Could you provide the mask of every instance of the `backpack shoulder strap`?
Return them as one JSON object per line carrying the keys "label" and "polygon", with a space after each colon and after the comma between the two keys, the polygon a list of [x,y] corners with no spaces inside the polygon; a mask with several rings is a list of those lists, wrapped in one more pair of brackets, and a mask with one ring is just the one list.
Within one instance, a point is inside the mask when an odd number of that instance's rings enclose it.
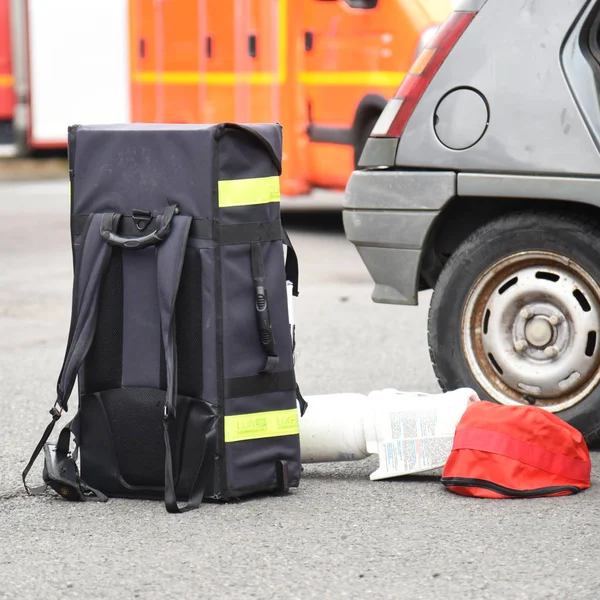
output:
{"label": "backpack shoulder strap", "polygon": [[161,329],[165,358],[167,385],[164,418],[165,466],[165,507],[169,513],[178,513],[198,508],[203,501],[207,471],[211,467],[210,463],[216,441],[216,432],[214,428],[204,436],[203,452],[197,457],[198,467],[187,504],[180,507],[177,502],[174,480],[174,474],[169,425],[177,417],[177,356],[175,322],[175,308],[192,218],[187,216],[178,216],[173,219],[171,234],[157,249],[157,279]]}
{"label": "backpack shoulder strap", "polygon": [[68,402],[79,370],[92,343],[96,326],[99,295],[102,279],[108,267],[113,248],[103,240],[101,233],[102,229],[116,230],[121,215],[111,214],[91,214],[89,219],[80,261],[75,275],[73,311],[74,315],[64,360],[57,384],[57,398],[50,412],[52,419],[42,436],[22,474],[23,484],[28,494],[33,493],[26,483],[26,477],[51,434],[63,411],[68,412]]}
{"label": "backpack shoulder strap", "polygon": [[293,296],[299,296],[299,268],[297,255],[286,230],[282,226],[282,237],[284,245],[288,248],[285,266],[286,279],[292,283],[293,287]]}
{"label": "backpack shoulder strap", "polygon": [[[299,296],[299,268],[297,255],[288,234],[286,230],[282,227],[282,237],[284,245],[288,248],[285,265],[286,280],[292,283],[292,290],[293,296]],[[300,409],[301,415],[303,417],[308,407],[308,404],[301,394],[298,384],[296,386],[296,394]],[[295,350],[295,325],[291,331],[293,350]]]}

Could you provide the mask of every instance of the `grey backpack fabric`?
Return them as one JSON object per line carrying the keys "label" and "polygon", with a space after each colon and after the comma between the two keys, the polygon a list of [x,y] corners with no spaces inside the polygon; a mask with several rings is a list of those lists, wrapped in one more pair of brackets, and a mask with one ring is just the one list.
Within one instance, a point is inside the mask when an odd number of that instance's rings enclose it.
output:
{"label": "grey backpack fabric", "polygon": [[[71,180],[71,228],[74,264],[72,320],[51,421],[23,474],[23,482],[42,448],[45,455],[44,482],[67,499],[80,500],[105,497],[164,498],[168,512],[197,508],[204,499],[225,500],[257,492],[284,491],[299,484],[301,468],[297,401],[305,408],[295,380],[292,337],[287,308],[287,280],[298,295],[298,266],[296,256],[281,225],[278,178],[281,173],[282,134],[279,124],[243,125],[224,123],[212,126],[157,125],[75,126],[69,130],[69,164]],[[77,377],[80,409],[54,445],[46,443],[56,422],[66,410]],[[71,433],[76,450],[71,452]]]}

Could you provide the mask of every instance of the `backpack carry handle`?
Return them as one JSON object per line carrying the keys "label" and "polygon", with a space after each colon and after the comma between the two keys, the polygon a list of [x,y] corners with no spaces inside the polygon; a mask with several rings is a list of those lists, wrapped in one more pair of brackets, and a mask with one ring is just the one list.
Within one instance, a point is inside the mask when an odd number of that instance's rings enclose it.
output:
{"label": "backpack carry handle", "polygon": [[128,249],[140,250],[154,245],[158,245],[166,239],[170,233],[173,216],[179,213],[178,205],[169,205],[165,211],[162,225],[154,231],[141,237],[124,237],[114,233],[112,225],[105,220],[102,221],[101,234],[102,238],[110,245]]}
{"label": "backpack carry handle", "polygon": [[263,349],[267,357],[267,361],[265,366],[261,372],[266,373],[273,373],[279,364],[279,357],[277,353],[272,323],[266,286],[266,279],[261,247],[260,242],[253,242],[251,248],[252,272],[254,285],[255,307],[260,340]]}

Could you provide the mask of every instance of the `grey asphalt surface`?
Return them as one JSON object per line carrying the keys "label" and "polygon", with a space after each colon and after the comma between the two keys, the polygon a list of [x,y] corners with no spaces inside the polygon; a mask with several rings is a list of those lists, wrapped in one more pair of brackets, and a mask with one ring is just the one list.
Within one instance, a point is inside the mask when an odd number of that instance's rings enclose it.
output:
{"label": "grey asphalt surface", "polygon": [[[106,504],[71,504],[51,496],[29,499],[20,489],[20,473],[47,422],[68,331],[72,274],[68,230],[68,187],[64,182],[0,183],[0,533],[0,598],[218,598],[300,599],[371,598],[476,598],[596,598],[600,584],[600,485],[595,472],[591,489],[577,496],[550,499],[491,501],[462,498],[446,492],[435,475],[372,483],[367,477],[375,467],[374,460],[307,466],[299,489],[284,497],[262,497],[227,505],[209,504],[182,516],[167,515],[161,502],[113,500]],[[344,239],[339,212],[286,211],[284,218],[301,260],[301,294],[296,303],[298,348],[297,373],[303,394],[370,391],[387,387],[434,392],[438,389],[429,361],[425,337],[428,294],[422,295],[419,308],[384,307],[370,302],[371,281],[354,248]]]}

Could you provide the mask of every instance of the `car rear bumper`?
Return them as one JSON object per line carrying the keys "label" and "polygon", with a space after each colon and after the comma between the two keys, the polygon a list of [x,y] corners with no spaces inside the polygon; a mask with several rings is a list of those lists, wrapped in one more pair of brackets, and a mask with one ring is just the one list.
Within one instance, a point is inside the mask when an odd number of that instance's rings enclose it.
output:
{"label": "car rear bumper", "polygon": [[375,284],[372,300],[379,303],[414,305],[418,304],[419,276],[422,252],[434,221],[442,208],[456,193],[456,174],[452,172],[433,172],[378,170],[354,171],[346,187],[343,215],[346,237],[355,245]]}

